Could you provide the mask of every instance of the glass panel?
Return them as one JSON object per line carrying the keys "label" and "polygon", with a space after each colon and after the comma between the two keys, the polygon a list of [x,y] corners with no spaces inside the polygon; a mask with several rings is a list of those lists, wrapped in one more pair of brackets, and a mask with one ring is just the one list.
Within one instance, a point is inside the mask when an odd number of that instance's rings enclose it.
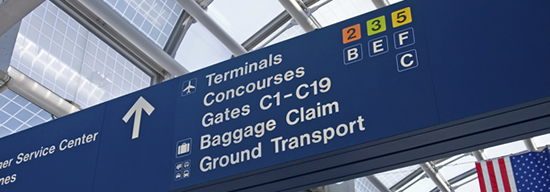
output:
{"label": "glass panel", "polygon": [[176,24],[177,18],[181,15],[183,8],[173,0],[104,0],[105,3],[111,7],[124,18],[155,43],[162,48],[165,46],[167,40]]}
{"label": "glass panel", "polygon": [[8,89],[0,93],[0,138],[26,129],[30,127],[38,125],[51,120],[52,116],[47,112],[41,109],[37,106],[12,91]]}
{"label": "glass panel", "polygon": [[[447,180],[451,179],[473,168],[475,168],[475,164],[476,160],[474,156],[469,155],[465,156],[461,155],[457,155],[449,159],[451,159],[456,160],[442,167],[440,167],[438,171],[440,172],[443,177]],[[445,163],[439,163],[442,164],[447,164]]]}
{"label": "glass panel", "polygon": [[284,31],[270,42],[267,45],[267,46],[275,44],[289,39],[303,34],[306,32],[298,25],[295,25],[289,28]]}
{"label": "glass panel", "polygon": [[148,86],[151,78],[145,74],[124,58],[50,2],[46,1],[23,19],[17,39],[11,62],[11,66],[17,69],[62,97],[74,101],[83,108],[91,106]]}
{"label": "glass panel", "polygon": [[355,179],[354,184],[355,192],[379,192],[379,191],[369,180],[364,177],[359,178]]}
{"label": "glass panel", "polygon": [[181,64],[187,69],[191,72],[211,65],[217,63],[224,61],[230,58],[232,54],[200,23],[194,23],[187,32],[180,46],[177,51],[175,56],[175,60]]}
{"label": "glass panel", "polygon": [[[359,0],[334,0],[320,8],[312,14],[323,27],[325,27],[344,20],[366,13],[375,10],[376,8],[371,1]],[[318,3],[313,6],[318,4]]]}
{"label": "glass panel", "polygon": [[[359,15],[370,11],[375,10],[375,8],[371,1],[353,0],[349,1],[345,0],[336,0],[328,3],[324,5],[317,10],[312,14],[317,21],[324,27]],[[262,48],[271,45],[278,43],[303,34],[305,33],[301,27],[294,22],[289,21],[284,25],[273,33],[255,48],[256,49]],[[313,5],[312,7],[320,5],[327,1],[322,1]]]}
{"label": "glass panel", "polygon": [[285,10],[277,0],[266,0],[258,1],[242,0],[220,1],[215,0],[208,8],[208,12],[211,17],[238,42],[243,42],[264,26],[270,21]]}
{"label": "glass panel", "polygon": [[293,35],[291,31],[287,36],[288,37],[280,37],[279,39],[275,40],[277,38],[287,31],[288,30],[294,27],[297,27],[295,23],[291,23],[291,21],[287,21],[283,26],[277,29],[261,42],[252,49],[260,49],[268,46],[285,40],[289,38],[297,36],[306,33],[302,30],[298,33],[297,33]]}
{"label": "glass panel", "polygon": [[426,177],[422,177],[420,180],[409,187],[406,189],[402,191],[405,192],[414,192],[425,191],[427,192],[436,187],[436,186],[430,178]]}
{"label": "glass panel", "polygon": [[465,192],[480,191],[479,182],[479,181],[477,178],[477,174],[475,174],[473,175],[468,177],[459,182],[458,182],[452,187],[460,185],[459,187],[455,189],[455,192]]}
{"label": "glass panel", "polygon": [[377,174],[376,173],[376,177],[387,187],[390,188],[394,185],[413,172],[419,168],[419,166],[417,165],[413,165],[411,166],[402,168],[384,172]]}

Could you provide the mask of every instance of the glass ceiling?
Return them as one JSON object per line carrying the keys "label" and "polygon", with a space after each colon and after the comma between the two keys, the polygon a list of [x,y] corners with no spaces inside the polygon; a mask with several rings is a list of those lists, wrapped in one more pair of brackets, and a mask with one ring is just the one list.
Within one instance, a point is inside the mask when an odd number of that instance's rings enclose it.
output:
{"label": "glass ceiling", "polygon": [[49,1],[46,1],[23,19],[20,27],[10,65],[41,84],[63,98],[73,101],[85,108],[149,86],[150,78],[144,73],[72,18]]}
{"label": "glass ceiling", "polygon": [[177,21],[183,10],[183,8],[173,0],[102,0],[108,5],[134,26],[156,44],[161,48],[164,48],[168,39],[172,32]]}

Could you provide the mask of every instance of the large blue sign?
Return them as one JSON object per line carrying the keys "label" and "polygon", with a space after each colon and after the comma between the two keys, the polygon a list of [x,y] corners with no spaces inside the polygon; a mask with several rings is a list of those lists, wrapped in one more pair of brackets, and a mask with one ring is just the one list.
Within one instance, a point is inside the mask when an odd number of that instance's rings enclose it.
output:
{"label": "large blue sign", "polygon": [[[408,0],[301,36],[145,89],[2,139],[0,144],[19,146],[1,149],[0,158],[0,191],[165,191],[176,190],[273,166],[366,143],[549,96],[550,90],[545,87],[550,81],[550,59],[539,52],[550,51],[550,29],[542,25],[550,16],[548,12],[540,9],[549,6],[550,2],[530,2],[519,5],[498,2],[484,3],[465,1]],[[508,23],[524,23],[529,29],[514,27]]]}

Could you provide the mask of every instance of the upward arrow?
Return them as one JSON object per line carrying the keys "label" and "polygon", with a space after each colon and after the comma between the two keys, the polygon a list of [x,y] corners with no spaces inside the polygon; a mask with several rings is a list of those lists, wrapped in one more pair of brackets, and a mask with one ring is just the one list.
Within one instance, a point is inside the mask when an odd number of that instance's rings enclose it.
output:
{"label": "upward arrow", "polygon": [[135,113],[133,129],[132,135],[132,139],[135,139],[139,137],[140,124],[141,118],[142,108],[149,116],[153,112],[155,108],[142,97],[140,95],[140,97],[130,109],[122,119],[123,119],[123,121],[127,123],[131,116]]}

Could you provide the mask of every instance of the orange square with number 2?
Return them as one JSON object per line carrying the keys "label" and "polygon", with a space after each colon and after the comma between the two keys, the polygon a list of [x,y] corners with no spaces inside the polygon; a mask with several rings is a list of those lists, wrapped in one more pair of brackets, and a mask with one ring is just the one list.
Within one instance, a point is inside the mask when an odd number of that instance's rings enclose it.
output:
{"label": "orange square with number 2", "polygon": [[352,26],[342,29],[343,40],[344,45],[345,44],[353,41],[358,40],[361,38],[361,29],[360,24],[357,24]]}

